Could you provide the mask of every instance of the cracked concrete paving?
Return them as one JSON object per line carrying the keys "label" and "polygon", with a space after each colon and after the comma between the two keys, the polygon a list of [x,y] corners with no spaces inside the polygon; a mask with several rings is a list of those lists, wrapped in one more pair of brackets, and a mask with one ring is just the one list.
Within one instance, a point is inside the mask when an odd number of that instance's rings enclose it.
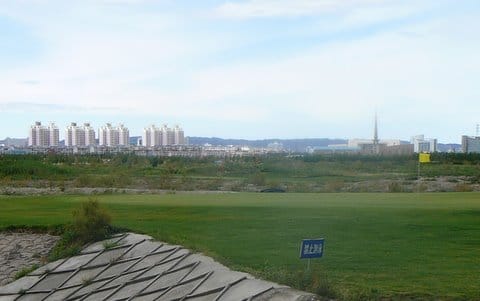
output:
{"label": "cracked concrete paving", "polygon": [[101,242],[94,243],[86,247],[79,255],[47,264],[24,277],[0,288],[0,301],[21,300],[160,300],[211,301],[247,300],[258,301],[266,300],[279,301],[311,301],[318,300],[316,296],[274,283],[254,278],[249,274],[230,270],[209,257],[199,254],[195,254],[180,246],[155,241],[149,236],[131,233],[125,233]]}

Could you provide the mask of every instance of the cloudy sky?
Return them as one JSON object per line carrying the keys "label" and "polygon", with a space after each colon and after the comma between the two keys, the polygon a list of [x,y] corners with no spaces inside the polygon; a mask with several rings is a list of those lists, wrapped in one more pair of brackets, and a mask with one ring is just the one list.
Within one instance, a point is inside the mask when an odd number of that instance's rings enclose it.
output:
{"label": "cloudy sky", "polygon": [[125,123],[132,135],[141,135],[143,127],[152,124],[180,124],[188,136],[259,139],[266,138],[366,138],[372,136],[374,114],[378,111],[379,137],[408,139],[416,133],[438,138],[440,142],[459,142],[462,134],[475,135],[475,125],[480,122],[480,1],[476,0],[237,0],[82,0],[0,0],[0,137],[26,137],[29,126],[35,121],[55,121],[62,130],[71,120],[80,123],[89,121],[97,128],[106,122]]}

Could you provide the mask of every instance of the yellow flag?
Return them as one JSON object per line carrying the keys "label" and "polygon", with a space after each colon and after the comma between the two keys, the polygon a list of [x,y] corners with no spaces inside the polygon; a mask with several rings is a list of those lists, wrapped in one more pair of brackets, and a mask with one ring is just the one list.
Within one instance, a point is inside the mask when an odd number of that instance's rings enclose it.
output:
{"label": "yellow flag", "polygon": [[427,163],[431,162],[430,159],[430,154],[428,153],[420,153],[419,156],[419,162],[422,163]]}

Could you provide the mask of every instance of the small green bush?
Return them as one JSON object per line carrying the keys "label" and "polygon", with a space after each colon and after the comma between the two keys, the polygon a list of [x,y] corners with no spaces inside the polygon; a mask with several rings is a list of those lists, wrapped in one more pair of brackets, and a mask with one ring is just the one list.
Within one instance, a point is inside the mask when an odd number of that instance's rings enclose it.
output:
{"label": "small green bush", "polygon": [[465,183],[459,183],[455,185],[455,191],[458,192],[469,192],[473,191],[473,187],[469,184]]}
{"label": "small green bush", "polygon": [[99,202],[95,199],[90,199],[86,202],[81,204],[80,208],[73,211],[73,223],[72,228],[79,241],[83,242],[83,243],[101,240],[105,238],[110,234],[111,230],[110,224],[111,220],[111,216],[104,208],[100,207]]}
{"label": "small green bush", "polygon": [[89,199],[88,201],[81,204],[79,208],[73,211],[73,220],[72,224],[66,227],[63,232],[62,236],[50,253],[48,257],[49,261],[54,261],[58,259],[77,255],[85,244],[90,242],[97,241],[107,238],[114,230],[110,225],[111,218],[109,213],[105,209],[100,206],[99,202],[95,199]]}
{"label": "small green bush", "polygon": [[402,186],[399,182],[393,181],[388,184],[388,192],[395,193],[403,192],[404,191]]}

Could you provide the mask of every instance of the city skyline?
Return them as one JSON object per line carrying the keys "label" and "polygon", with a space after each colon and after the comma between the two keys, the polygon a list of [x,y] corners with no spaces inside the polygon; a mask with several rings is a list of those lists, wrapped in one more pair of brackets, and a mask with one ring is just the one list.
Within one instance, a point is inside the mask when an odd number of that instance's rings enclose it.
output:
{"label": "city skyline", "polygon": [[124,123],[120,122],[116,126],[111,123],[107,123],[98,127],[98,131],[88,122],[84,122],[83,125],[73,121],[64,128],[64,135],[60,135],[60,129],[55,122],[49,122],[48,126],[44,125],[41,121],[36,121],[29,128],[27,141],[28,146],[39,147],[55,147],[60,145],[59,142],[63,140],[63,145],[67,147],[106,146],[111,147],[131,145],[130,138],[140,138],[139,145],[150,147],[154,147],[172,145],[185,145],[186,143],[183,129],[178,124],[171,128],[165,123],[159,128],[154,123],[144,127],[142,135],[130,135],[129,129]]}
{"label": "city skyline", "polygon": [[373,113],[378,111],[379,139],[407,139],[418,134],[437,138],[440,143],[460,143],[463,135],[476,135],[476,124],[480,123],[480,95],[475,80],[480,74],[480,41],[473,36],[480,28],[480,3],[476,1],[427,0],[423,1],[366,0],[348,1],[287,0],[201,1],[108,0],[75,2],[57,1],[19,1],[7,0],[0,3],[0,33],[2,37],[0,52],[0,138],[28,136],[26,126],[37,120],[65,125],[75,120],[99,125],[118,120],[127,123],[130,131],[140,136],[145,126],[162,120],[169,124],[181,123],[191,136],[255,139],[274,138],[371,138]]}

